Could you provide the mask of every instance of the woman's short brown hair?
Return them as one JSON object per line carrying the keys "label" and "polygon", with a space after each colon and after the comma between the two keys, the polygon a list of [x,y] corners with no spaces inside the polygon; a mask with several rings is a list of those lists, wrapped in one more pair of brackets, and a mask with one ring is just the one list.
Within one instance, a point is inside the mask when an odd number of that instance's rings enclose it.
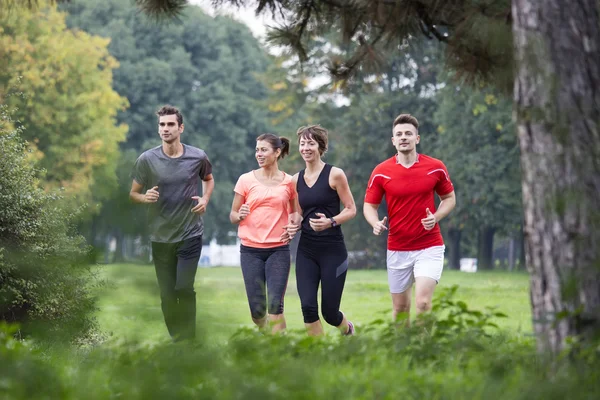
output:
{"label": "woman's short brown hair", "polygon": [[309,126],[304,126],[300,127],[297,131],[298,141],[303,138],[304,139],[312,139],[316,141],[319,148],[319,152],[321,156],[327,151],[328,147],[328,131],[324,128],[319,125],[311,125]]}

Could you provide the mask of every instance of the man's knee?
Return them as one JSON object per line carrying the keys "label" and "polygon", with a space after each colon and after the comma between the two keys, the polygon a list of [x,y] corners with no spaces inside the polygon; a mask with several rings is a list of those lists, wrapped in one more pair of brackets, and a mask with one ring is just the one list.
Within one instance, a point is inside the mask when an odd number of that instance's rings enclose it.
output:
{"label": "man's knee", "polygon": [[430,310],[432,306],[432,302],[430,297],[428,296],[418,296],[416,299],[416,305],[417,311],[422,312],[428,311]]}
{"label": "man's knee", "polygon": [[410,310],[410,302],[394,302],[393,307],[394,312],[397,313],[408,313]]}
{"label": "man's knee", "polygon": [[185,300],[191,299],[195,299],[196,295],[196,293],[193,287],[188,288],[178,289],[174,292],[176,293],[176,297],[180,299],[187,299]]}
{"label": "man's knee", "polygon": [[176,291],[174,290],[161,290],[160,295],[161,301],[164,303],[170,303],[177,302],[178,295]]}

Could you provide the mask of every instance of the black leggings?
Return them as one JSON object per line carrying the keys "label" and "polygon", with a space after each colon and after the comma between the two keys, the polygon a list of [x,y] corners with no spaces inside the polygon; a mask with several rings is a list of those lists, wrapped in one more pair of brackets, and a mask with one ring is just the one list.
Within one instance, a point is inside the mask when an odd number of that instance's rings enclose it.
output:
{"label": "black leggings", "polygon": [[[267,309],[269,314],[275,315],[282,314],[284,309],[284,297],[288,281],[290,269],[290,251],[288,245],[272,248],[254,248],[241,245],[240,250],[241,267],[245,285],[252,318],[257,319],[261,319],[265,317]],[[266,291],[268,291],[268,300],[267,298]]]}
{"label": "black leggings", "polygon": [[306,238],[302,235],[299,242],[296,260],[296,267],[297,289],[300,297],[303,316],[305,324],[319,321],[317,291],[321,282],[321,309],[323,317],[327,323],[333,326],[339,326],[343,320],[343,315],[339,310],[348,267],[346,246],[343,241],[327,242]]}
{"label": "black leggings", "polygon": [[166,243],[152,242],[152,252],[161,298],[161,307],[166,325],[171,336],[175,339],[189,339],[195,337],[196,317],[196,294],[194,288],[194,282],[202,247],[202,236],[198,236],[175,243]]}

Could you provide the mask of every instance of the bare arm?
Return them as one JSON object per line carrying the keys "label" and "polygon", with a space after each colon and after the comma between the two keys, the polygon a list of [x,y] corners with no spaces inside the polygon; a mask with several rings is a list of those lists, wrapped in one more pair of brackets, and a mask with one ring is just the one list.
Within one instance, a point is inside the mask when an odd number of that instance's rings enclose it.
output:
{"label": "bare arm", "polygon": [[208,203],[212,195],[213,190],[215,185],[214,178],[212,174],[208,174],[202,181],[203,194],[202,198],[206,200],[206,203]]}
{"label": "bare arm", "polygon": [[246,203],[244,205],[245,199],[241,194],[235,193],[230,213],[230,223],[238,225],[249,213],[249,207]]}
{"label": "bare arm", "polygon": [[378,210],[379,204],[374,204],[365,202],[363,208],[363,214],[368,223],[373,227],[373,234],[377,235],[381,234],[385,230],[387,230],[386,221],[387,223],[387,216],[380,220],[379,221],[378,214]]}
{"label": "bare arm", "polygon": [[[331,172],[330,181],[330,186],[337,191],[344,208],[340,213],[332,217],[336,224],[336,225],[340,225],[354,218],[356,214],[356,207],[345,173],[339,168],[334,167]],[[320,218],[310,218],[310,226],[316,231],[321,231],[332,227],[333,223],[332,219],[327,217],[321,213],[315,213]]]}
{"label": "bare arm", "polygon": [[456,204],[456,199],[455,192],[453,191],[443,196],[440,196],[441,201],[438,208],[434,214],[437,223],[444,218],[455,208]]}
{"label": "bare arm", "polygon": [[363,206],[363,214],[367,222],[373,227],[379,222],[378,213],[379,204],[375,204],[367,203],[365,202]]}
{"label": "bare arm", "polygon": [[427,230],[433,229],[438,222],[449,214],[451,210],[455,207],[456,202],[455,195],[454,191],[453,191],[443,196],[440,196],[441,201],[437,210],[435,214],[431,213],[428,207],[426,210],[426,217],[421,220],[423,227]]}
{"label": "bare arm", "polygon": [[203,195],[202,197],[198,196],[192,196],[192,199],[197,200],[198,203],[190,210],[193,212],[201,216],[205,211],[211,196],[214,189],[214,180],[212,174],[207,174],[202,181]]}
{"label": "bare arm", "polygon": [[292,240],[297,232],[300,230],[300,226],[302,222],[302,212],[301,208],[299,204],[298,195],[296,190],[298,174],[296,174],[292,177],[292,181],[295,194],[295,197],[289,201],[289,205],[291,212],[288,216],[288,224],[284,228],[284,233],[282,234],[280,239],[284,242],[288,242]]}
{"label": "bare arm", "polygon": [[144,195],[143,190],[143,185],[134,180],[132,182],[132,188],[131,186],[129,197],[132,202],[141,204],[152,203],[158,201],[159,195],[158,186],[153,187],[153,188],[148,190]]}
{"label": "bare arm", "polygon": [[337,192],[344,207],[344,208],[338,215],[333,217],[339,226],[340,225],[354,218],[357,212],[355,202],[346,176],[343,170],[335,167],[333,168],[334,175],[334,188]]}
{"label": "bare arm", "polygon": [[290,200],[290,205],[291,213],[289,216],[289,222],[298,225],[302,222],[302,210],[299,203],[298,194],[296,191],[298,176],[298,174],[296,174],[292,177],[292,181],[294,189],[295,195],[294,199]]}

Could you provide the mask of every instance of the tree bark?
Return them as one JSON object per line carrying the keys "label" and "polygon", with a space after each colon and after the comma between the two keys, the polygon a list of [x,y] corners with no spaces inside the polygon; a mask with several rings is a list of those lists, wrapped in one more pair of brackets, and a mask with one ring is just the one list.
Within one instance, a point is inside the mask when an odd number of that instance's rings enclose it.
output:
{"label": "tree bark", "polygon": [[124,236],[121,230],[121,229],[116,228],[113,232],[115,240],[116,240],[116,247],[113,259],[113,263],[121,263],[125,261],[124,252]]}
{"label": "tree bark", "polygon": [[515,265],[515,261],[516,245],[517,241],[514,237],[510,237],[508,246],[507,267],[508,271],[511,272],[513,271]]}
{"label": "tree bark", "polygon": [[449,269],[456,270],[460,270],[460,260],[461,256],[460,247],[460,243],[462,234],[462,230],[451,228],[448,232],[448,241],[450,245],[449,251],[449,255],[448,259],[449,261],[448,265]]}
{"label": "tree bark", "polygon": [[527,269],[526,261],[526,257],[525,240],[523,227],[522,226],[521,231],[521,232],[519,236],[519,266],[522,268]]}
{"label": "tree bark", "polygon": [[555,353],[565,348],[567,336],[577,335],[584,339],[597,332],[600,324],[600,217],[597,208],[600,203],[600,46],[599,2],[595,0],[580,0],[573,2],[558,0],[535,1],[531,0],[512,0],[512,9],[516,67],[514,88],[515,112],[521,151],[522,185],[524,203],[526,262],[531,275],[531,298],[535,332],[537,336],[539,350]]}
{"label": "tree bark", "polygon": [[480,228],[478,239],[478,250],[477,261],[478,269],[484,270],[488,270],[493,269],[493,240],[495,233],[495,228],[487,226],[484,226]]}

